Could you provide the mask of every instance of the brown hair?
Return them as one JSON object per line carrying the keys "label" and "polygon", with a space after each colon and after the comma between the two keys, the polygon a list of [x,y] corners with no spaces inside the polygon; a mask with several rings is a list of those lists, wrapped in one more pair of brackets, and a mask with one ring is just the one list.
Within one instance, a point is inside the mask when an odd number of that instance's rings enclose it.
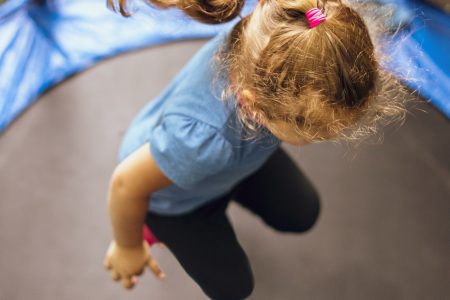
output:
{"label": "brown hair", "polygon": [[[213,24],[217,24],[229,21],[237,16],[241,10],[245,0],[143,0],[149,4],[152,4],[160,8],[166,8],[175,7],[184,11],[188,15],[193,18],[204,23]],[[125,0],[107,0],[107,5],[114,10],[119,12],[124,16],[131,16],[127,7],[129,1]]]}
{"label": "brown hair", "polygon": [[[224,51],[218,55],[220,64],[226,72],[230,83],[226,88],[225,95],[240,95],[245,105],[237,107],[241,121],[250,128],[258,129],[250,115],[255,117],[265,125],[281,122],[288,125],[299,138],[308,141],[313,141],[329,139],[339,140],[354,140],[376,133],[378,126],[404,117],[403,97],[398,97],[401,85],[380,67],[379,55],[369,32],[369,28],[358,12],[344,1],[334,0],[325,1],[307,0],[262,0],[252,13],[244,18],[233,28]],[[231,19],[239,13],[243,5],[244,0],[147,0],[161,7],[175,6],[181,8],[189,15],[205,23],[220,23]],[[309,28],[305,15],[308,10],[318,7],[326,14],[326,21],[314,28]],[[126,0],[120,0],[120,11],[126,14]],[[397,97],[389,93],[392,89],[397,89]]]}

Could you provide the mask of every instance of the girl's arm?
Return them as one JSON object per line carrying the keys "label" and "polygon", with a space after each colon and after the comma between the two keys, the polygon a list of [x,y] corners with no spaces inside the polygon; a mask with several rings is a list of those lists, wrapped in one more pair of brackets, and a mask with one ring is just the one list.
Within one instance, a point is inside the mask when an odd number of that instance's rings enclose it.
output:
{"label": "girl's arm", "polygon": [[125,247],[130,247],[142,244],[142,227],[144,223],[148,207],[150,194],[156,191],[173,184],[161,171],[153,159],[150,152],[148,144],[145,144],[129,156],[116,167],[111,178],[109,192],[109,211],[115,239],[118,245]]}
{"label": "girl's arm", "polygon": [[148,207],[150,195],[155,191],[173,184],[162,172],[152,158],[148,144],[145,144],[129,156],[116,167],[111,178],[109,189],[108,204],[110,218],[113,230],[114,240],[111,245],[106,256],[105,263],[106,267],[112,270],[112,275],[115,280],[122,279],[123,285],[128,288],[132,287],[134,284],[132,277],[141,273],[147,263],[157,275],[161,275],[162,273],[150,256],[148,246],[143,241],[142,231]]}

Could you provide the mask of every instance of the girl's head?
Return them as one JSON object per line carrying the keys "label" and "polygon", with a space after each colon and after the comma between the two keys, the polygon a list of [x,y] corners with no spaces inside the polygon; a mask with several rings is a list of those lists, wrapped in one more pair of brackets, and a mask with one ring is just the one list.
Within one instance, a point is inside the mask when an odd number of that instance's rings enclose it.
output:
{"label": "girl's head", "polygon": [[[219,56],[230,83],[227,94],[237,95],[240,104],[238,108],[240,119],[252,129],[257,121],[281,139],[294,144],[331,139],[353,139],[375,132],[377,121],[401,117],[403,112],[402,105],[390,97],[385,97],[387,88],[392,86],[392,78],[380,69],[376,56],[376,51],[367,26],[359,14],[344,1],[288,0],[261,0],[252,13],[241,20],[233,29],[227,45]],[[147,0],[162,7],[177,6],[191,16],[206,23],[220,23],[233,18],[240,13],[244,0]],[[305,13],[314,8],[319,8],[326,16],[326,20],[314,28],[310,28]]]}
{"label": "girl's head", "polygon": [[[264,0],[236,31],[230,54],[230,76],[239,88],[245,104],[267,128],[283,139],[293,142],[300,140],[312,141],[339,137],[347,129],[353,126],[363,115],[377,82],[378,67],[371,38],[364,22],[354,10],[339,1],[289,0]],[[305,13],[314,8],[320,8],[326,16],[326,21],[313,28],[309,27]]]}

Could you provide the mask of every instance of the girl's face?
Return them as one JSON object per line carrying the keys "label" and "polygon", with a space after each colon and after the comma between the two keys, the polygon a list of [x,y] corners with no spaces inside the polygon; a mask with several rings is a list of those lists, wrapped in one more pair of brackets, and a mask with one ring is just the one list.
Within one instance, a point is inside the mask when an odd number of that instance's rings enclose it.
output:
{"label": "girl's face", "polygon": [[274,136],[283,141],[290,144],[299,146],[304,145],[311,143],[310,141],[307,141],[300,137],[295,132],[290,125],[286,123],[281,121],[276,121],[278,122],[273,122],[267,123],[262,125],[266,127]]}
{"label": "girl's face", "polygon": [[[305,145],[310,143],[310,141],[307,141],[299,136],[295,131],[288,123],[281,121],[270,121],[270,122],[258,119],[257,122],[268,129],[274,136],[283,141],[293,145]],[[237,95],[238,100],[244,108],[250,106],[246,104],[251,104],[255,99],[254,95],[249,90],[245,89]],[[250,111],[247,113],[252,114],[252,112]]]}

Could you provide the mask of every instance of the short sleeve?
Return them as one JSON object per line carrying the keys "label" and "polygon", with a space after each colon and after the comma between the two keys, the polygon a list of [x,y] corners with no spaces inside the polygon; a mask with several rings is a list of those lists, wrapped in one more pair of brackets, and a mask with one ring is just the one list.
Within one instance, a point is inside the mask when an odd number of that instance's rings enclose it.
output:
{"label": "short sleeve", "polygon": [[184,189],[190,189],[202,181],[209,176],[216,174],[223,170],[229,165],[232,160],[233,154],[231,145],[216,128],[198,120],[182,115],[171,114],[162,117],[161,121],[151,131],[149,143],[152,156],[155,161],[165,175],[178,186]]}

